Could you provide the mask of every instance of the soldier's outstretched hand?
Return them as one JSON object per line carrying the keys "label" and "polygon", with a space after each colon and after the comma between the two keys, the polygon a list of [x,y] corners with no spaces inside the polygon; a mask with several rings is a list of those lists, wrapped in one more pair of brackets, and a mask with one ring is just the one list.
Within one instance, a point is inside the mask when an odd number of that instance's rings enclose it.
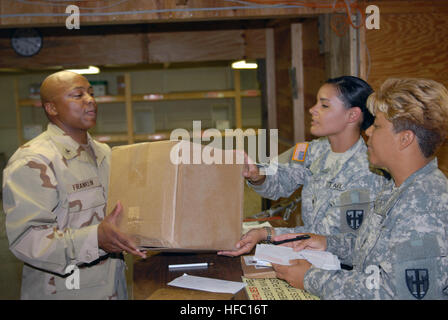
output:
{"label": "soldier's outstretched hand", "polygon": [[111,213],[105,217],[98,227],[98,246],[105,251],[111,253],[120,252],[124,251],[141,257],[146,259],[146,254],[138,249],[134,242],[130,237],[123,233],[118,230],[117,224],[117,220],[122,212],[123,208],[121,203],[118,200],[117,204]]}
{"label": "soldier's outstretched hand", "polygon": [[253,229],[248,232],[242,236],[241,240],[237,242],[235,246],[235,250],[231,251],[220,251],[216,254],[220,255],[233,256],[238,256],[243,254],[248,253],[255,247],[257,243],[265,239],[265,231],[261,228],[259,229]]}
{"label": "soldier's outstretched hand", "polygon": [[243,176],[244,178],[249,180],[252,184],[261,184],[263,183],[265,179],[265,175],[261,175],[259,170],[258,168],[252,159],[248,156],[246,152],[244,152],[244,159]]}

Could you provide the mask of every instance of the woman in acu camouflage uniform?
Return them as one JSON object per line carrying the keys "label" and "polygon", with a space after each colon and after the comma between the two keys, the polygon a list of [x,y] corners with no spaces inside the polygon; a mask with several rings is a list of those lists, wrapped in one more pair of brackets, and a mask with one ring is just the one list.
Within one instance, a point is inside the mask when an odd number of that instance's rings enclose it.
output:
{"label": "woman in acu camouflage uniform", "polygon": [[316,104],[308,111],[312,114],[311,133],[321,138],[307,142],[299,143],[280,157],[288,155],[289,161],[285,164],[279,164],[277,172],[273,175],[263,175],[255,164],[247,164],[243,173],[250,186],[263,197],[275,200],[281,197],[288,197],[302,185],[302,220],[305,225],[294,228],[262,228],[249,231],[236,245],[237,250],[218,253],[233,256],[249,252],[260,241],[269,241],[275,236],[281,235],[281,239],[295,237],[297,233],[313,232],[326,235],[348,233],[354,238],[366,215],[373,197],[377,193],[382,177],[370,170],[366,152],[367,148],[360,132],[366,129],[373,123],[373,117],[366,107],[366,100],[373,91],[366,82],[356,77],[344,76],[328,80],[318,91]]}
{"label": "woman in acu camouflage uniform", "polygon": [[441,84],[427,79],[390,79],[385,82],[378,92],[369,97],[368,107],[376,116],[373,126],[367,130],[368,140],[368,157],[372,165],[387,169],[393,179],[384,182],[383,189],[376,198],[373,209],[360,229],[356,241],[348,242],[343,234],[327,236],[312,235],[311,239],[291,244],[298,250],[304,249],[327,250],[353,263],[353,271],[342,270],[332,271],[318,269],[303,260],[297,260],[293,266],[275,266],[278,277],[286,280],[292,285],[306,290],[325,299],[448,299],[448,180],[438,168],[436,152],[448,136],[448,90]]}

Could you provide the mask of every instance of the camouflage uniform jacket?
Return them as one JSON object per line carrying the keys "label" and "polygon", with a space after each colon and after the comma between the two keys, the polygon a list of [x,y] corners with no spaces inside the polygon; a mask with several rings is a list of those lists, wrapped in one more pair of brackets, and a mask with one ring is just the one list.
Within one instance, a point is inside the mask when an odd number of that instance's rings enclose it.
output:
{"label": "camouflage uniform jacket", "polygon": [[[104,218],[106,202],[110,161],[110,149],[107,145],[94,141],[88,134],[88,141],[96,157],[96,161],[76,142],[55,125],[50,123],[46,131],[17,150],[10,160],[4,172],[3,195],[3,203],[6,216],[6,229],[11,251],[24,263],[21,295],[22,299],[94,299],[127,298],[123,259],[110,255],[98,248],[97,229],[100,221]],[[76,265],[79,269],[79,289],[68,290],[66,283],[69,269]]]}
{"label": "camouflage uniform jacket", "polygon": [[346,153],[345,161],[337,161],[331,168],[325,168],[325,162],[331,151],[331,147],[327,138],[322,138],[310,141],[301,162],[295,161],[292,148],[278,158],[288,157],[290,162],[283,164],[279,163],[276,174],[266,176],[266,180],[262,185],[256,186],[248,183],[253,189],[263,197],[275,200],[281,197],[288,197],[303,184],[301,214],[304,225],[293,228],[275,228],[276,234],[310,232],[325,235],[344,233],[348,232],[355,235],[363,220],[363,214],[369,210],[369,202],[373,201],[373,195],[377,193],[382,184],[383,176],[373,173],[369,168],[369,163],[367,157],[367,148],[362,136]]}
{"label": "camouflage uniform jacket", "polygon": [[393,180],[386,183],[383,190],[375,201],[373,211],[367,215],[356,240],[348,239],[341,234],[327,237],[328,250],[353,263],[354,270],[327,271],[312,267],[305,275],[304,284],[306,290],[325,299],[448,299],[448,180],[437,167],[437,160],[435,159],[412,175],[399,188],[394,188]]}

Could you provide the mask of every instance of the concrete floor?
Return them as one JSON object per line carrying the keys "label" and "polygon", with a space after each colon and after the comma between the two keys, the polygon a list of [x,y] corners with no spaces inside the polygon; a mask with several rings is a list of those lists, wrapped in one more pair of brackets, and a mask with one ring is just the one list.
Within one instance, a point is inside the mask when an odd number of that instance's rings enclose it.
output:
{"label": "concrete floor", "polygon": [[[0,198],[0,300],[7,300],[20,299],[21,276],[23,263],[16,258],[10,251],[5,229],[5,215],[3,211],[3,205]],[[252,190],[245,185],[244,215],[245,217],[250,216],[261,211],[261,198]],[[128,268],[128,287],[131,288],[132,268]],[[127,257],[126,262],[132,266],[132,257]],[[132,298],[132,293],[130,292],[129,297]]]}

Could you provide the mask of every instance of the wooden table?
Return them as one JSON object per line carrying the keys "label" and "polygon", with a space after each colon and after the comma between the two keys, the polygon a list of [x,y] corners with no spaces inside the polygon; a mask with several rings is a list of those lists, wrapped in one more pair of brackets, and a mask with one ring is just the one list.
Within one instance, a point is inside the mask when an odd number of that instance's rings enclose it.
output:
{"label": "wooden table", "polygon": [[[137,300],[224,300],[232,299],[239,300],[246,300],[248,299],[245,289],[240,290],[237,294],[211,293],[203,291],[193,290],[168,286],[167,283],[187,272],[189,275],[213,278],[224,280],[235,281],[241,282],[242,270],[241,268],[240,257],[231,257],[219,256],[215,253],[166,253],[148,252],[148,259],[139,259],[134,262],[133,277],[133,298]],[[202,262],[215,263],[207,268],[193,269],[187,269],[172,271],[168,270],[168,265],[173,264],[200,263]]]}
{"label": "wooden table", "polygon": [[[241,267],[240,257],[233,257],[219,256],[215,253],[171,253],[149,252],[147,254],[148,258],[144,260],[139,258],[133,263],[132,287],[133,299],[140,300],[150,299],[159,300],[212,300],[216,299],[223,300],[231,299],[238,300],[247,300],[248,298],[244,288],[234,295],[218,293],[211,293],[202,291],[179,288],[168,286],[167,283],[180,276],[184,273],[195,276],[207,277],[225,280],[241,282],[243,273]],[[202,269],[190,269],[174,271],[168,271],[168,265],[173,264],[196,263],[201,262],[213,262],[214,266]],[[273,227],[290,227],[294,225],[295,217],[287,221],[280,219],[268,219]]]}

